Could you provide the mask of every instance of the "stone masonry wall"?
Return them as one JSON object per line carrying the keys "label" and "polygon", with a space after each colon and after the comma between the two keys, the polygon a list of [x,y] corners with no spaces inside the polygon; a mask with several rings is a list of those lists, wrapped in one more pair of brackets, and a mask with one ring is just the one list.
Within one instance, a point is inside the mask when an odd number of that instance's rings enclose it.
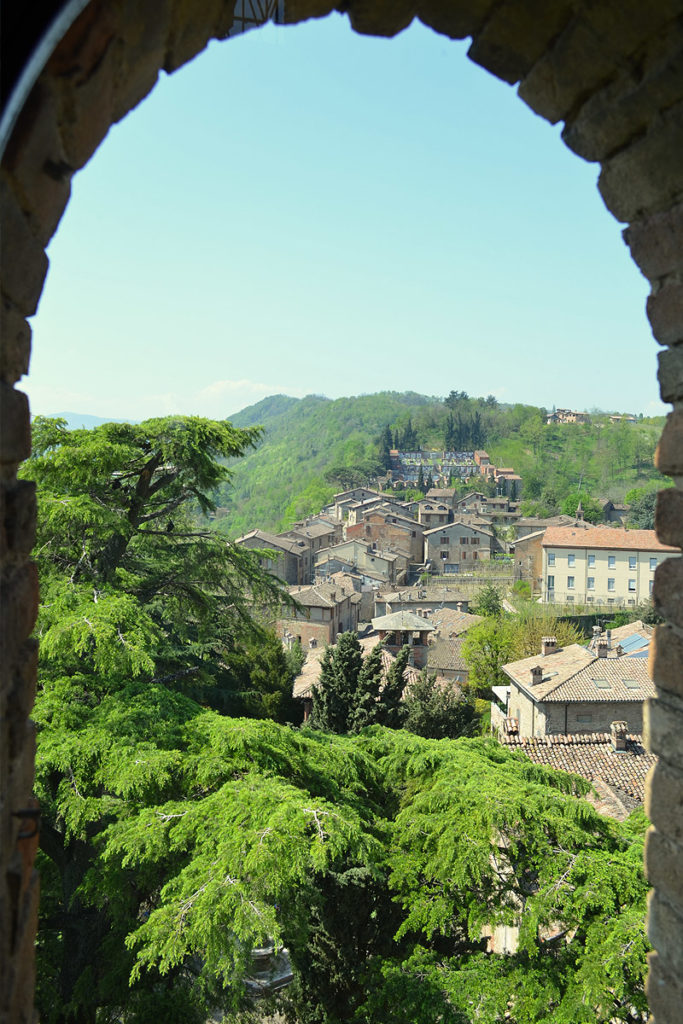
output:
{"label": "stone masonry wall", "polygon": [[[32,1020],[33,952],[39,882],[33,867],[37,838],[31,804],[34,740],[29,718],[36,681],[36,650],[29,638],[37,615],[37,579],[29,558],[35,527],[35,501],[32,486],[17,481],[16,470],[31,448],[27,397],[14,386],[28,370],[31,334],[28,318],[35,314],[47,268],[45,249],[69,200],[71,176],[86,163],[109,129],[153,88],[161,69],[171,73],[200,52],[211,38],[223,38],[241,25],[231,0],[91,0],[61,38],[23,106],[1,160],[0,185],[0,626],[2,630],[2,677],[0,683],[0,1024]],[[627,226],[624,237],[636,262],[652,285],[647,311],[659,351],[661,396],[673,406],[659,446],[656,463],[677,485],[659,495],[656,527],[661,541],[680,547],[683,539],[683,0],[414,0],[347,0],[341,5],[356,32],[392,37],[416,18],[449,38],[472,37],[469,58],[517,89],[522,99],[544,119],[564,122],[563,140],[579,157],[602,164],[598,187],[609,210]],[[651,958],[649,999],[657,1024],[676,1024],[683,1001],[683,685],[683,559],[663,563],[656,573],[655,602],[669,622],[658,629],[651,663],[658,695],[649,712],[648,740],[660,759],[651,781],[647,806],[653,825],[647,842],[646,865],[653,888],[648,927],[656,951]],[[328,0],[285,0],[284,21],[291,23],[328,14],[335,6]]]}

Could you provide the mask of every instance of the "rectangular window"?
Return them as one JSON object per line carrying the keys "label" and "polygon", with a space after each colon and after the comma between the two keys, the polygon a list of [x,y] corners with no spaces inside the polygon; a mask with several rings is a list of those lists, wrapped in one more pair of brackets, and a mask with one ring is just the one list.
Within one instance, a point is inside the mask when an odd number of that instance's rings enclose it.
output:
{"label": "rectangular window", "polygon": [[474,537],[472,538],[471,539],[471,544],[474,545],[478,545],[479,543],[479,538]]}
{"label": "rectangular window", "polygon": [[657,568],[657,558],[655,557],[651,557],[649,561],[650,570],[653,571]]}
{"label": "rectangular window", "polygon": [[615,589],[615,579],[613,578],[608,578],[608,591],[614,591]]}
{"label": "rectangular window", "polygon": [[595,567],[595,555],[593,554],[589,554],[588,557],[588,567],[591,568]]}
{"label": "rectangular window", "polygon": [[568,566],[572,568],[575,564],[575,554],[571,553],[569,554],[568,555]]}
{"label": "rectangular window", "polygon": [[636,568],[636,564],[637,560],[635,555],[629,555],[629,570],[635,570]]}
{"label": "rectangular window", "polygon": [[440,541],[441,545],[447,545],[449,544],[449,540],[448,536],[441,536]]}
{"label": "rectangular window", "polygon": [[548,590],[553,590],[554,588],[554,575],[548,575],[547,580],[547,586]]}
{"label": "rectangular window", "polygon": [[628,581],[628,588],[629,592],[635,592],[636,590],[636,580],[632,578],[631,577]]}
{"label": "rectangular window", "polygon": [[547,562],[548,566],[554,566],[555,564],[555,553],[549,552],[547,558]]}
{"label": "rectangular window", "polygon": [[442,560],[447,560],[449,556],[449,551],[447,550],[442,550],[441,552],[441,556]]}
{"label": "rectangular window", "polygon": [[608,558],[608,568],[613,570],[616,566],[616,556],[614,555],[609,555]]}
{"label": "rectangular window", "polygon": [[469,544],[468,543],[468,538],[466,537],[460,537],[460,544],[463,545]]}
{"label": "rectangular window", "polygon": [[473,559],[476,560],[478,559],[478,553],[479,552],[475,551],[473,553]]}
{"label": "rectangular window", "polygon": [[587,590],[594,590],[595,588],[595,578],[593,577],[587,577]]}
{"label": "rectangular window", "polygon": [[461,555],[462,560],[464,560],[467,558],[467,554],[464,550],[463,552],[462,550]]}
{"label": "rectangular window", "polygon": [[566,596],[567,603],[573,603],[574,601],[574,596],[572,595],[567,595],[567,598]]}
{"label": "rectangular window", "polygon": [[594,598],[591,596],[587,596],[586,599],[586,603],[592,603],[594,602]]}
{"label": "rectangular window", "polygon": [[575,576],[568,576],[567,579],[567,589],[574,589]]}

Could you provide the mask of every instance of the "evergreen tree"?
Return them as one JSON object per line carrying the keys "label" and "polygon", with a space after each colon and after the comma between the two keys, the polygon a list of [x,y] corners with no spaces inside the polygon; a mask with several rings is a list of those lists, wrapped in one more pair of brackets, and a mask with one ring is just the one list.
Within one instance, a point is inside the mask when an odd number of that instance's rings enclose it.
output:
{"label": "evergreen tree", "polygon": [[386,676],[385,684],[381,690],[375,719],[378,724],[394,729],[400,728],[406,715],[406,710],[403,700],[403,696],[406,685],[404,675],[410,658],[410,647],[406,645],[399,652],[393,662]]}
{"label": "evergreen tree", "polygon": [[454,738],[471,735],[476,726],[476,717],[473,697],[458,692],[458,687],[437,683],[436,674],[424,670],[418,680],[412,684],[405,700],[404,727],[410,732],[423,737],[433,739]]}
{"label": "evergreen tree", "polygon": [[427,478],[425,482],[425,487],[426,493],[434,487],[434,483],[432,473],[430,468]]}
{"label": "evergreen tree", "polygon": [[363,661],[362,652],[357,633],[353,632],[345,632],[339,637],[335,647],[327,647],[321,659],[321,671],[318,685],[313,692],[312,712],[309,720],[312,727],[329,732],[344,734],[349,732],[358,700],[358,685]]}
{"label": "evergreen tree", "polygon": [[422,463],[420,463],[417,481],[416,487],[418,491],[424,495],[426,491],[424,475]]}

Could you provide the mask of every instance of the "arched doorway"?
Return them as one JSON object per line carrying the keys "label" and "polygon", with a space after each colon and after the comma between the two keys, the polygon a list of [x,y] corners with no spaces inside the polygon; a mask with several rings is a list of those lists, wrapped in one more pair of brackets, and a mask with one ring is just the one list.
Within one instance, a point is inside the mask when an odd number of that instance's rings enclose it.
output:
{"label": "arched doorway", "polygon": [[[336,6],[323,0],[290,0],[278,3],[144,0],[140,3],[74,0],[47,5],[42,24],[16,22],[18,60],[8,74],[15,86],[6,104],[1,136],[2,282],[0,373],[2,433],[0,459],[3,661],[3,714],[2,893],[2,954],[8,1019],[29,1019],[38,880],[32,868],[36,839],[31,823],[33,740],[28,718],[35,684],[35,648],[29,638],[35,618],[38,585],[30,559],[35,511],[32,488],[16,480],[16,468],[30,450],[29,410],[25,396],[13,387],[28,370],[31,316],[35,313],[47,267],[45,251],[68,201],[72,174],[86,163],[114,121],[119,120],[153,88],[161,68],[171,73],[200,52],[211,38],[224,38],[275,17],[286,24],[326,15]],[[606,204],[618,220],[627,223],[626,238],[636,262],[653,286],[647,309],[655,338],[663,347],[659,357],[662,399],[674,405],[658,448],[658,468],[683,483],[683,283],[683,78],[678,67],[683,3],[662,1],[596,5],[587,0],[545,5],[532,1],[354,0],[341,6],[356,31],[391,37],[417,18],[451,39],[472,36],[471,58],[508,83],[520,82],[519,94],[541,117],[565,123],[563,138],[579,156],[602,163],[599,187]],[[654,825],[647,846],[647,871],[655,889],[650,912],[650,936],[658,951],[652,958],[649,994],[659,1024],[677,1019],[682,995],[679,979],[683,958],[683,893],[679,879],[683,823],[683,761],[678,740],[683,733],[683,604],[680,599],[683,565],[671,560],[658,570],[654,596],[669,623],[659,628],[652,669],[659,693],[651,711],[650,744],[660,760],[650,786],[648,810]],[[662,542],[680,547],[683,537],[683,500],[678,486],[659,495],[657,531]]]}

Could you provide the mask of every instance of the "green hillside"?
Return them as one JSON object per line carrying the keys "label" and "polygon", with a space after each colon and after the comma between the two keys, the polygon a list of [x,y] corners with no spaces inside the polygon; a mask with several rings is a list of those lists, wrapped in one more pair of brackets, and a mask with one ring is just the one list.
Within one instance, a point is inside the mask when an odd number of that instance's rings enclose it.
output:
{"label": "green hillside", "polygon": [[219,493],[217,528],[233,537],[254,528],[285,529],[298,518],[318,511],[337,491],[355,484],[367,484],[385,471],[387,446],[471,449],[485,447],[495,465],[513,467],[523,477],[525,498],[537,505],[529,511],[553,512],[571,492],[620,500],[629,488],[664,482],[651,464],[663,419],[643,419],[635,425],[613,425],[606,414],[593,415],[589,424],[545,425],[545,409],[519,404],[502,406],[493,397],[475,398],[453,391],[446,400],[412,393],[387,392],[331,400],[317,394],[298,399],[283,395],[270,396],[232,416],[231,421],[236,427],[262,425],[264,433],[256,449],[234,464],[232,481]]}

